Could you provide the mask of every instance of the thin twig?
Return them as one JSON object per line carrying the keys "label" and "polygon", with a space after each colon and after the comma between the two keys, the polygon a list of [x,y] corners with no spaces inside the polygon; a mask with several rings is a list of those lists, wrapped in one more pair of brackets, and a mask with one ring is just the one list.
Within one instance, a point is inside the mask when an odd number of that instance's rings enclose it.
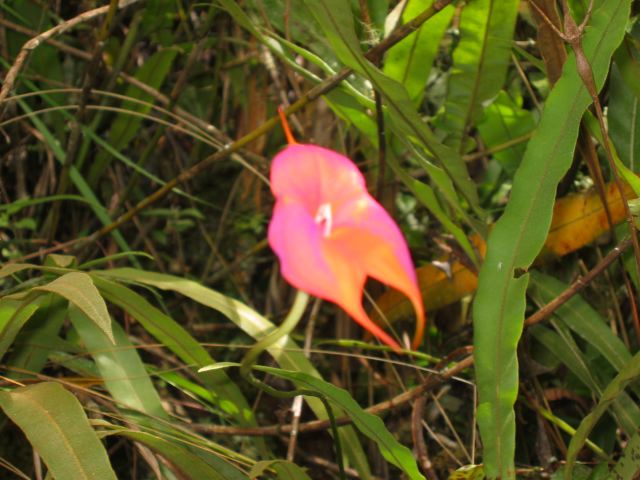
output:
{"label": "thin twig", "polygon": [[[266,121],[259,127],[236,141],[227,145],[219,151],[187,169],[145,198],[110,224],[103,227],[88,237],[78,238],[70,242],[66,242],[64,246],[73,246],[76,250],[85,245],[94,243],[99,239],[115,230],[146,208],[163,198],[179,185],[190,180],[213,164],[237,152],[261,136],[269,132],[279,124],[279,117],[272,117]],[[365,57],[371,60],[377,58],[404,38],[412,33],[424,23],[453,1],[451,0],[438,0],[423,12],[407,23],[397,28],[381,42],[366,52]],[[288,115],[300,110],[309,103],[320,97],[337,86],[353,72],[348,66],[336,74],[312,88],[294,103],[283,111]],[[58,249],[48,249],[49,253]]]}
{"label": "thin twig", "polygon": [[[76,26],[108,13],[110,9],[110,5],[106,5],[83,13],[31,38],[22,47],[13,64],[5,76],[3,82],[2,89],[0,89],[0,119],[2,118],[6,103],[7,97],[12,90],[19,74],[31,52],[44,42],[73,28]],[[121,0],[117,8],[124,8],[132,4],[136,3],[141,0]]]}
{"label": "thin twig", "polygon": [[624,253],[631,245],[631,239],[627,238],[615,247],[592,269],[585,275],[579,278],[568,288],[554,299],[525,320],[525,326],[531,326],[544,320],[552,314],[561,306],[586,287],[612,263]]}
{"label": "thin twig", "polygon": [[[528,327],[544,320],[551,316],[555,311],[583,289],[609,266],[631,246],[631,239],[626,239],[615,247],[591,270],[585,275],[578,279],[557,297],[525,320],[524,325]],[[393,398],[374,405],[366,409],[367,413],[380,414],[401,407],[425,394],[429,390],[458,375],[463,371],[474,365],[474,355],[470,355],[459,362],[445,369],[439,373],[432,374],[420,385],[400,394]],[[250,428],[194,424],[193,429],[200,431],[223,435],[236,435],[259,436],[287,434],[291,431],[291,425],[278,425],[263,427],[248,427]],[[315,432],[328,429],[331,423],[326,420],[316,420],[299,425],[299,433]],[[336,419],[337,425],[346,425],[352,421],[348,416]],[[471,346],[460,350],[460,352],[471,351]],[[444,361],[449,362],[449,356]]]}
{"label": "thin twig", "polygon": [[427,446],[424,438],[422,422],[424,415],[424,410],[426,403],[427,397],[426,395],[422,395],[414,401],[412,412],[412,419],[411,424],[413,444],[416,451],[419,464],[426,476],[428,480],[438,480],[438,478],[428,454]]}

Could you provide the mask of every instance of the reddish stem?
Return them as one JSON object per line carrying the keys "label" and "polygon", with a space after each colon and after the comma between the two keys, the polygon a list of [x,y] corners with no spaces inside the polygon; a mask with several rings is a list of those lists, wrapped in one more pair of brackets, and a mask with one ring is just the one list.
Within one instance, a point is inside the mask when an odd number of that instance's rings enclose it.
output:
{"label": "reddish stem", "polygon": [[282,106],[278,106],[278,112],[284,132],[288,142],[288,144],[292,145],[297,143],[292,133],[289,125],[287,119],[285,112]]}

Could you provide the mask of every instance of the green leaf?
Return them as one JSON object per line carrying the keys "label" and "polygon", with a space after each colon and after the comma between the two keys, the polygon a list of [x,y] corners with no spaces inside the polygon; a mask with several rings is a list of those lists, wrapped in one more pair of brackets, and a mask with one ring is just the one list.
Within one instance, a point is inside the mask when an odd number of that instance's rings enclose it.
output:
{"label": "green leaf", "polygon": [[[350,3],[342,0],[303,0],[322,28],[331,46],[342,62],[367,78],[371,83],[374,89],[380,92],[388,109],[389,117],[388,125],[400,139],[412,142],[419,154],[418,160],[422,162],[423,167],[428,170],[429,158],[434,159],[456,185],[461,193],[471,206],[479,213],[478,199],[475,185],[471,180],[465,164],[458,153],[442,144],[423,121],[407,91],[400,83],[384,74],[367,60],[362,53],[359,40],[355,33],[353,15],[350,8]],[[441,188],[436,177],[435,182]]]}
{"label": "green leaf", "polygon": [[624,391],[628,384],[637,379],[640,375],[640,353],[638,351],[619,373],[609,384],[604,391],[596,407],[584,418],[570,442],[567,453],[566,468],[564,474],[564,479],[569,480],[572,478],[572,471],[577,455],[582,448],[589,434],[603,414],[607,411],[609,407]]}
{"label": "green leaf", "polygon": [[[28,328],[24,328],[16,339],[12,353],[7,361],[8,364],[21,370],[36,373],[40,372],[45,365],[49,357],[55,350],[53,338],[58,338],[59,332],[66,318],[68,302],[64,299],[54,294],[47,294],[40,299],[41,306],[29,323]],[[12,378],[23,378],[27,375],[21,372],[9,372]]]}
{"label": "green leaf", "polygon": [[38,268],[36,265],[23,263],[6,263],[0,267],[0,279],[10,276],[25,270],[34,268]]}
{"label": "green leaf", "polygon": [[15,339],[21,329],[24,325],[33,315],[40,306],[42,299],[42,295],[30,300],[23,301],[7,298],[0,299],[0,359],[2,358]]}
{"label": "green leaf", "polygon": [[[206,287],[194,281],[170,275],[144,271],[131,268],[118,268],[94,273],[100,276],[148,285],[163,290],[175,291],[201,304],[219,311],[233,322],[243,331],[257,340],[275,329],[275,325],[241,302]],[[301,349],[288,335],[276,344],[271,346],[268,351],[282,368],[301,371],[318,378],[322,378],[318,372],[304,355]],[[354,467],[367,479],[370,475],[367,460],[355,431],[350,427],[339,428],[343,447]],[[323,405],[319,399],[308,398],[307,402],[314,413],[320,419],[328,418]],[[209,356],[209,360],[199,364],[202,368],[214,362]],[[211,370],[204,374],[225,373],[220,370]]]}
{"label": "green leaf", "polygon": [[58,383],[45,382],[0,393],[0,406],[8,417],[23,431],[31,444],[46,464],[52,477],[59,479],[70,479],[79,480],[86,479],[103,480],[116,479],[104,447],[91,427],[82,407],[77,398]]}
{"label": "green leaf", "polygon": [[[515,422],[513,407],[518,392],[518,367],[516,349],[522,330],[528,274],[522,274],[528,269],[543,246],[550,225],[556,187],[572,161],[580,120],[591,99],[576,71],[575,57],[570,54],[562,75],[548,97],[540,123],[529,143],[521,165],[515,176],[511,196],[503,215],[496,224],[489,237],[485,261],[480,271],[479,284],[473,311],[474,319],[474,351],[479,398],[478,421],[483,442],[485,471],[489,478],[501,477],[506,480],[514,478]],[[617,0],[598,3],[583,39],[584,51],[593,69],[597,85],[603,84],[613,52],[622,39],[629,14],[630,0]]]}
{"label": "green leaf", "polygon": [[476,0],[465,5],[460,16],[460,41],[453,53],[453,64],[449,81],[443,122],[448,134],[447,143],[458,151],[462,150],[464,138],[468,129],[480,115],[482,103],[491,99],[499,92],[503,85],[510,60],[512,38],[520,0]]}
{"label": "green leaf", "polygon": [[609,101],[607,111],[607,120],[610,136],[623,163],[632,171],[639,172],[640,168],[640,100],[626,84],[615,62],[610,74]]}
{"label": "green leaf", "polygon": [[32,290],[39,291],[45,291],[57,294],[66,299],[80,310],[103,331],[112,344],[114,343],[111,321],[105,302],[89,275],[83,272],[70,272],[59,277],[53,281],[45,285],[33,288]]}
{"label": "green leaf", "polygon": [[[616,370],[620,370],[631,358],[631,354],[620,339],[614,334],[601,316],[581,296],[575,296],[555,311],[554,316],[558,322],[564,324],[596,349]],[[547,304],[569,287],[554,277],[535,271],[531,271],[531,283],[528,293],[540,306]]]}
{"label": "green leaf", "polygon": [[[535,121],[532,112],[524,109],[514,102],[504,90],[499,92],[495,100],[485,109],[484,116],[477,127],[483,141],[488,149],[496,147],[519,138],[523,138],[535,128]],[[526,141],[495,152],[492,155],[500,164],[509,177],[513,176],[518,167],[525,152]]]}
{"label": "green leaf", "polygon": [[[97,286],[108,301],[122,308],[135,318],[149,333],[173,352],[188,365],[198,368],[215,362],[205,349],[182,327],[169,317],[153,306],[143,297],[128,288],[104,278],[93,271],[92,275]],[[203,383],[218,395],[221,409],[230,415],[241,425],[255,425],[255,421],[249,405],[239,389],[228,377],[225,372],[217,371],[208,373],[202,376]],[[100,273],[110,275],[110,271]]]}
{"label": "green leaf", "polygon": [[[415,105],[420,105],[425,92],[428,77],[443,36],[453,16],[455,9],[452,5],[449,5],[422,26],[388,50],[385,56],[383,70],[386,75],[402,84]],[[432,5],[434,1],[414,0],[409,0],[404,8],[402,18],[405,23],[410,20]]]}
{"label": "green leaf", "polygon": [[[603,388],[600,378],[604,376],[597,373],[602,370],[599,357],[595,360],[590,360],[589,356],[582,352],[574,340],[567,328],[559,324],[554,319],[553,323],[556,332],[540,325],[534,326],[531,330],[532,335],[545,346],[552,355],[556,357],[569,368],[573,374],[592,391],[594,396],[601,396]],[[614,402],[612,415],[617,421],[618,425],[627,432],[633,432],[640,424],[640,409],[628,395],[623,394]]]}
{"label": "green leaf", "polygon": [[258,462],[254,465],[249,473],[249,477],[251,480],[258,479],[269,469],[273,469],[276,471],[278,480],[312,480],[306,473],[304,469],[293,463],[288,461],[275,459],[277,460],[267,460]]}
{"label": "green leaf", "polygon": [[256,370],[262,371],[277,377],[292,381],[295,385],[322,393],[331,403],[340,407],[353,422],[360,432],[375,442],[384,458],[404,472],[412,480],[425,479],[419,471],[415,460],[410,450],[398,442],[386,427],[381,419],[377,416],[367,412],[351,397],[347,391],[323,380],[302,372],[286,370],[263,366],[254,366]]}
{"label": "green leaf", "polygon": [[112,326],[113,330],[113,341],[109,340],[102,330],[98,328],[79,309],[71,307],[69,311],[69,317],[86,347],[87,351],[93,358],[107,389],[113,398],[119,405],[142,412],[155,417],[169,419],[162,406],[160,398],[139,355],[120,325],[114,322]]}
{"label": "green leaf", "polygon": [[[142,114],[148,114],[152,107],[153,97],[136,86],[130,85],[127,89],[125,96],[138,100],[151,103],[146,104],[125,101],[121,107],[126,112],[118,115],[113,122],[109,134],[109,143],[118,151],[124,149],[136,136],[143,119],[140,115],[132,115],[127,112]],[[171,48],[160,50],[151,56],[138,70],[135,75],[138,80],[157,90],[163,83],[170,70],[178,50]],[[92,164],[88,179],[89,185],[95,186],[103,173],[111,157],[109,152],[101,150]]]}
{"label": "green leaf", "polygon": [[247,476],[222,458],[209,454],[209,458],[215,457],[214,465],[208,462],[200,456],[190,451],[186,444],[176,439],[169,439],[162,436],[150,433],[113,426],[114,431],[110,433],[123,436],[146,445],[164,457],[181,472],[180,478],[189,478],[195,480],[248,480]]}

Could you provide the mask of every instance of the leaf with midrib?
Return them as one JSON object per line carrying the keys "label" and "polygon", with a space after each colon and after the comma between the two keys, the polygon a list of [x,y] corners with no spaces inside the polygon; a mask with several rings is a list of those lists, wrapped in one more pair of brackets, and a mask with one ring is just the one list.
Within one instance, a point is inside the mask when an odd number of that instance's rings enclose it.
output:
{"label": "leaf with midrib", "polygon": [[77,307],[103,331],[113,345],[114,339],[111,324],[111,320],[104,300],[89,275],[83,272],[70,272],[45,285],[33,288],[33,290],[37,290],[51,292],[62,296]]}
{"label": "leaf with midrib", "polygon": [[4,412],[25,434],[31,444],[46,464],[52,477],[57,479],[90,480],[116,480],[116,476],[112,469],[105,449],[90,425],[82,407],[77,398],[58,383],[45,382],[0,393],[0,406]]}
{"label": "leaf with midrib", "polygon": [[[571,55],[566,62],[563,74],[549,95],[540,123],[529,143],[524,157],[514,179],[511,196],[504,213],[489,236],[486,258],[479,275],[479,286],[473,311],[474,318],[476,373],[479,397],[478,420],[483,441],[485,471],[488,478],[514,479],[515,419],[513,408],[518,393],[518,366],[516,350],[523,326],[528,274],[520,274],[528,269],[541,249],[550,226],[556,187],[572,161],[580,120],[591,100],[576,70],[575,56]],[[617,0],[599,3],[583,39],[584,51],[592,67],[597,84],[603,84],[613,52],[622,39],[629,14],[630,0]]]}

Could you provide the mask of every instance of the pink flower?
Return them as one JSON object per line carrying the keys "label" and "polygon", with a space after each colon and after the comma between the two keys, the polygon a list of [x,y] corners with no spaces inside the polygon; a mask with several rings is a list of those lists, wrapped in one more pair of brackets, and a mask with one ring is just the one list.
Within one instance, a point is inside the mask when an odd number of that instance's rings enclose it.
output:
{"label": "pink flower", "polygon": [[413,304],[417,315],[417,325],[412,347],[418,349],[424,332],[425,317],[422,300],[409,250],[398,227],[381,205],[368,193],[363,176],[354,163],[342,154],[314,145],[292,143],[274,157],[271,169],[271,186],[276,202],[268,233],[269,243],[281,262],[282,274],[289,283],[301,290],[339,305],[358,323],[382,341],[397,350],[401,349],[398,343],[369,318],[362,305],[362,297],[366,278],[370,276],[406,294]]}

